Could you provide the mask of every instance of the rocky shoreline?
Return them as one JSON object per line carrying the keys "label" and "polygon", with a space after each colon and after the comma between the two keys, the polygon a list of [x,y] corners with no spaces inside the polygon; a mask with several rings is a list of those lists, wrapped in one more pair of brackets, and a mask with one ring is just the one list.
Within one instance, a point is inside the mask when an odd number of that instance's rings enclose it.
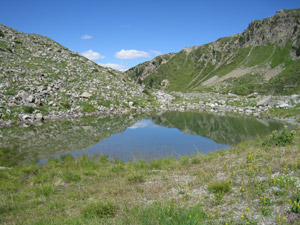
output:
{"label": "rocky shoreline", "polygon": [[[230,113],[234,113],[243,115],[252,116],[259,118],[265,117],[269,117],[268,112],[269,110],[274,108],[287,110],[299,107],[300,101],[300,95],[284,96],[262,96],[255,93],[248,96],[240,96],[232,94],[225,95],[213,93],[187,93],[175,92],[169,93],[159,90],[153,90],[152,96],[156,104],[150,104],[142,108],[142,107],[134,105],[134,102],[129,102],[129,108],[108,108],[99,106],[97,111],[84,113],[72,108],[67,111],[52,111],[45,115],[38,111],[32,114],[20,113],[17,121],[13,120],[6,120],[0,119],[0,126],[9,126],[15,124],[26,125],[55,120],[78,118],[88,116],[94,116],[103,117],[115,115],[148,113],[170,111],[177,111],[184,112],[186,111],[209,112],[221,114]],[[289,118],[271,118],[294,124],[299,124],[299,118],[293,117]]]}
{"label": "rocky shoreline", "polygon": [[[278,109],[289,110],[295,108],[299,108],[300,100],[300,95],[282,96],[262,96],[255,93],[248,96],[240,96],[232,94],[224,95],[220,94],[200,93],[187,93],[173,92],[172,94],[177,97],[174,98],[179,98],[178,102],[170,105],[168,109],[172,111],[203,111],[215,113],[235,113],[250,116],[254,116],[259,118],[266,117],[270,117],[269,112],[270,109]],[[277,118],[271,117],[274,119],[283,121],[294,124],[299,124],[299,115],[298,117],[282,118]]]}

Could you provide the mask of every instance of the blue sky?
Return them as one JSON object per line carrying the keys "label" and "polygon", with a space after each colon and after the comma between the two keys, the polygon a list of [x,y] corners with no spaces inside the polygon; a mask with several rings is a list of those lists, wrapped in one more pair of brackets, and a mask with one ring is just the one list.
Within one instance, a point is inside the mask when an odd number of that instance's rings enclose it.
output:
{"label": "blue sky", "polygon": [[124,70],[143,62],[151,59],[161,53],[177,52],[187,46],[201,45],[215,40],[221,37],[228,36],[242,32],[249,24],[253,20],[266,18],[274,15],[277,10],[283,9],[300,8],[300,0],[254,0],[250,1],[236,0],[212,0],[208,1],[196,0],[153,0],[149,1],[137,0],[38,0],[1,0],[0,23],[27,33],[36,33],[49,37],[70,49],[85,55],[101,65],[110,65],[115,68]]}

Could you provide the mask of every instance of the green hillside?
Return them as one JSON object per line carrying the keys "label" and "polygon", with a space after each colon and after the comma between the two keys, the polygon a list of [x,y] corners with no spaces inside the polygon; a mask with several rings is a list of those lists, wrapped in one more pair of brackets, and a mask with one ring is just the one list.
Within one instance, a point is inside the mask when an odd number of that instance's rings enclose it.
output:
{"label": "green hillside", "polygon": [[148,62],[139,65],[127,71],[127,74],[132,78],[149,86],[153,86],[157,88],[163,88],[169,91],[182,91],[186,92],[195,91],[211,91],[223,93],[229,92],[242,95],[246,95],[255,92],[262,94],[288,94],[299,93],[300,87],[300,9],[292,10],[281,10],[277,12],[275,16],[259,21],[253,21],[243,33],[234,35],[230,37],[221,38],[214,42],[200,46],[188,47],[177,53],[159,56]]}

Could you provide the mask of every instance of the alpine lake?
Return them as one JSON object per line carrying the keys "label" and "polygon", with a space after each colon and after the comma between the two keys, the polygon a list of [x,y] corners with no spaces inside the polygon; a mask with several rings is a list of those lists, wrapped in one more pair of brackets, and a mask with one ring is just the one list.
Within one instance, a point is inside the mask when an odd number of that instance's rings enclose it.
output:
{"label": "alpine lake", "polygon": [[208,113],[182,112],[165,112],[155,115],[147,115],[143,114],[115,116],[102,118],[94,117],[86,117],[78,119],[54,121],[47,122],[36,125],[27,126],[12,126],[1,129],[0,134],[0,157],[4,157],[7,160],[11,160],[19,164],[37,163],[42,164],[52,157],[60,157],[66,154],[72,154],[75,158],[86,154],[91,157],[96,157],[100,155],[106,155],[111,159],[120,160],[126,162],[139,160],[143,159],[148,161],[152,159],[164,157],[178,157],[200,153],[207,153],[224,149],[234,146],[241,142],[265,136],[271,133],[275,130],[282,130],[285,124],[272,120],[264,120],[253,117],[230,115],[221,115]]}

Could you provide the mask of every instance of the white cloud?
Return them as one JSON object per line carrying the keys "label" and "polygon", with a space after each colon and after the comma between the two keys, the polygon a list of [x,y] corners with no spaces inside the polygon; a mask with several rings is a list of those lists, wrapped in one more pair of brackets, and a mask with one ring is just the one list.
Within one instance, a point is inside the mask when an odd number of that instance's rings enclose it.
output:
{"label": "white cloud", "polygon": [[148,127],[151,123],[152,122],[145,120],[147,121],[142,121],[144,120],[137,122],[127,129],[134,129]]}
{"label": "white cloud", "polygon": [[149,52],[157,56],[162,55],[162,53],[158,51],[152,50]]}
{"label": "white cloud", "polygon": [[150,57],[149,53],[148,53],[144,51],[130,50],[126,50],[122,49],[122,50],[116,53],[115,56],[116,58],[123,59],[134,59],[143,57],[150,58]]}
{"label": "white cloud", "polygon": [[101,53],[95,52],[93,50],[89,50],[80,54],[91,60],[94,60],[106,58],[100,54]]}
{"label": "white cloud", "polygon": [[128,69],[128,67],[124,65],[118,64],[107,63],[105,64],[98,64],[105,67],[109,67],[115,69],[115,70],[124,71]]}
{"label": "white cloud", "polygon": [[94,37],[87,34],[84,35],[80,38],[84,40],[91,39]]}

